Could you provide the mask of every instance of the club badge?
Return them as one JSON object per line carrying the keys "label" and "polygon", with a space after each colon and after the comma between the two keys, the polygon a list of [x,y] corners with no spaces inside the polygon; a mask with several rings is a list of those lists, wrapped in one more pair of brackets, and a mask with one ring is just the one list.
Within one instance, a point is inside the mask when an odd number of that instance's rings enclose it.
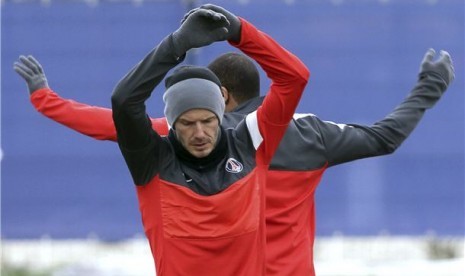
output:
{"label": "club badge", "polygon": [[234,173],[238,173],[242,171],[243,170],[243,166],[240,162],[233,158],[229,158],[226,163],[225,168],[227,172]]}

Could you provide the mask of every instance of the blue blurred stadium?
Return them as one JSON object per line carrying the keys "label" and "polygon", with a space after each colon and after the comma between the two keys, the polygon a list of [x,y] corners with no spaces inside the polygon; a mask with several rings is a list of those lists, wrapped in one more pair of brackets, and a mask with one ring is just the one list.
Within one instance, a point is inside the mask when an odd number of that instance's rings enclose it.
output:
{"label": "blue blurred stadium", "polygon": [[[455,61],[456,79],[440,102],[428,112],[414,133],[393,155],[357,161],[329,169],[317,191],[317,235],[324,236],[338,232],[347,235],[377,235],[382,232],[397,235],[423,235],[432,231],[441,236],[463,236],[465,232],[464,91],[465,32],[463,0],[436,1],[432,0],[332,0],[240,0],[236,1],[212,1],[247,19],[301,58],[311,70],[312,76],[298,111],[316,113],[320,118],[336,122],[371,124],[382,118],[404,98],[415,83],[420,62],[428,47],[448,50]],[[25,83],[13,72],[12,65],[20,54],[33,54],[42,63],[52,88],[62,96],[93,105],[109,107],[112,88],[123,75],[165,36],[178,27],[181,18],[190,6],[205,3],[201,1],[111,0],[67,1],[49,0],[39,1],[3,0],[1,8],[2,25],[1,82],[1,137],[3,156],[1,171],[1,218],[3,239],[29,239],[47,235],[53,238],[85,238],[92,234],[106,240],[121,240],[143,232],[135,192],[127,169],[115,143],[96,141],[70,130],[40,115],[31,105]],[[188,62],[204,65],[223,52],[236,50],[226,43],[220,43],[189,53]],[[148,107],[151,116],[162,116],[161,90],[157,89]],[[264,92],[269,83],[263,74],[262,84]]]}

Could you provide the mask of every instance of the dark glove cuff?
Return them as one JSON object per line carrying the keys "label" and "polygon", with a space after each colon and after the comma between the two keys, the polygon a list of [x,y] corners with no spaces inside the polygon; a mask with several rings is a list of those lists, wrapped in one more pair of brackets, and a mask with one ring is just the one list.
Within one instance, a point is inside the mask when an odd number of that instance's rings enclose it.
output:
{"label": "dark glove cuff", "polygon": [[171,34],[171,43],[174,50],[174,55],[175,53],[176,57],[177,60],[184,59],[184,58],[186,54],[189,49],[187,49],[186,43],[183,43],[182,39],[179,38],[179,34],[176,31]]}
{"label": "dark glove cuff", "polygon": [[234,28],[231,24],[230,32],[231,30],[233,32],[229,38],[228,41],[232,42],[232,43],[236,44],[240,43],[241,39],[242,29],[242,20],[240,17],[236,17],[237,21],[231,22],[230,23],[235,25]]}

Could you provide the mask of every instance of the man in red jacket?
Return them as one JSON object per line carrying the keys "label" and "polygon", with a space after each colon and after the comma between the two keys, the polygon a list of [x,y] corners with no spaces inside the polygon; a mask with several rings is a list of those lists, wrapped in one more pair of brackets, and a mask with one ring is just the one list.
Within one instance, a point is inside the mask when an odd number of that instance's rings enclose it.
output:
{"label": "man in red jacket", "polygon": [[[321,120],[313,114],[296,114],[287,131],[272,161],[267,177],[266,199],[267,255],[267,275],[313,275],[313,244],[315,233],[315,215],[314,192],[326,168],[342,163],[362,158],[392,153],[413,130],[422,117],[426,109],[433,107],[443,94],[454,77],[453,66],[449,55],[442,51],[438,60],[434,60],[435,54],[434,50],[428,50],[421,64],[418,80],[408,97],[383,119],[370,126],[350,124],[337,124]],[[218,58],[208,66],[221,80],[226,103],[226,110],[231,112],[224,115],[223,124],[227,126],[236,124],[238,120],[256,109],[264,99],[259,98],[258,75],[252,62],[241,54],[229,53]],[[63,99],[46,87],[31,94],[31,101],[38,111],[50,118],[84,134],[100,140],[117,140],[109,109],[90,106]],[[161,134],[167,133],[168,129],[165,119],[152,119],[152,127]],[[245,80],[237,83],[238,79]]]}

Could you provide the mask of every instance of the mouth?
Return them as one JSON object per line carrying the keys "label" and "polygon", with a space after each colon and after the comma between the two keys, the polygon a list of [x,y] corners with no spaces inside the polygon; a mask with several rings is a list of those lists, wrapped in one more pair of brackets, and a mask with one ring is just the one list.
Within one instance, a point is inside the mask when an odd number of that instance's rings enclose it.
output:
{"label": "mouth", "polygon": [[200,151],[206,149],[208,145],[208,143],[196,143],[192,145],[196,150]]}

